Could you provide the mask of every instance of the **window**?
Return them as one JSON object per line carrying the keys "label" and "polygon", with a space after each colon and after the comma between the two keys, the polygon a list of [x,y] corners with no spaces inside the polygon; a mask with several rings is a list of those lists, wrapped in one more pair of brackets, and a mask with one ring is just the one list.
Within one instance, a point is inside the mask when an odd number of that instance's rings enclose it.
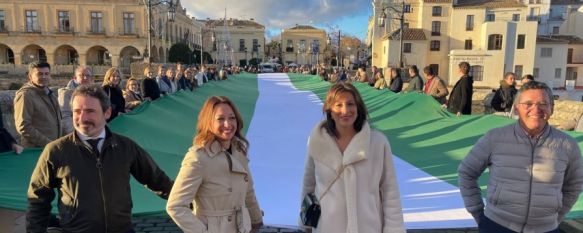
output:
{"label": "window", "polygon": [[498,34],[493,34],[488,36],[488,50],[501,50],[502,48],[502,35]]}
{"label": "window", "polygon": [[104,33],[103,26],[103,13],[101,12],[92,12],[90,13],[91,17],[91,32],[93,33],[100,34]]}
{"label": "window", "polygon": [[471,76],[473,76],[473,80],[476,81],[483,81],[483,67],[481,66],[471,66],[470,73]]}
{"label": "window", "polygon": [[253,43],[252,41],[253,45],[252,45],[253,47],[253,52],[258,52],[259,50],[259,48],[258,39],[253,39]]}
{"label": "window", "polygon": [[124,34],[136,34],[135,27],[135,14],[130,12],[124,12],[123,15],[124,30]]}
{"label": "window", "polygon": [[438,77],[439,71],[439,65],[437,64],[430,64],[429,66],[432,68],[436,76],[437,75]]}
{"label": "window", "polygon": [[536,80],[539,75],[539,68],[533,68],[533,76],[535,79]]}
{"label": "window", "polygon": [[442,16],[442,7],[440,6],[434,6],[432,9],[432,16]]}
{"label": "window", "polygon": [[561,77],[562,69],[560,68],[556,68],[555,71],[555,79],[561,79]]}
{"label": "window", "polygon": [[431,35],[434,36],[440,36],[441,24],[441,22],[439,21],[433,21],[432,24],[432,30]]}
{"label": "window", "polygon": [[552,48],[541,48],[541,57],[552,57]]}
{"label": "window", "polygon": [[572,64],[573,62],[573,50],[574,52],[573,48],[568,48],[567,61],[568,64]]}
{"label": "window", "polygon": [[409,28],[409,23],[407,22],[403,24],[404,28]]}
{"label": "window", "polygon": [[467,15],[466,20],[466,31],[473,31],[474,25],[474,15]]}
{"label": "window", "polygon": [[472,48],[473,44],[471,39],[467,39],[466,41],[465,39],[465,44],[464,49],[467,50],[472,50]]}
{"label": "window", "polygon": [[517,40],[517,49],[524,49],[525,47],[525,35],[523,34],[519,34]]}
{"label": "window", "polygon": [[5,11],[1,10],[0,11],[0,32],[5,32],[7,31],[6,27],[5,16]]}
{"label": "window", "polygon": [[157,26],[158,30],[158,38],[161,39],[162,39],[163,33],[163,29],[162,18],[161,20],[159,17]]}
{"label": "window", "polygon": [[487,14],[486,17],[485,21],[488,22],[494,22],[495,20],[495,14]]}
{"label": "window", "polygon": [[26,21],[25,31],[28,32],[36,32],[40,31],[40,29],[38,25],[38,15],[37,11],[31,10],[27,10],[25,11]]}
{"label": "window", "polygon": [[403,46],[403,53],[411,53],[412,48],[412,44],[410,43],[404,43]]}
{"label": "window", "polygon": [[245,52],[245,39],[240,39],[239,42],[239,51],[243,52],[244,50]]}
{"label": "window", "polygon": [[70,23],[70,13],[67,11],[58,11],[58,28],[59,32],[71,32]]}
{"label": "window", "polygon": [[287,52],[294,52],[293,44],[293,40],[287,40],[286,51]]}
{"label": "window", "polygon": [[411,5],[410,4],[406,4],[405,6],[404,4],[404,13],[411,13],[412,11]]}
{"label": "window", "polygon": [[552,30],[552,34],[559,34],[559,27],[558,26],[554,26]]}
{"label": "window", "polygon": [[522,77],[523,71],[523,66],[521,65],[515,65],[514,69],[515,77],[519,79]]}
{"label": "window", "polygon": [[520,21],[520,14],[513,14],[512,17],[512,21]]}
{"label": "window", "polygon": [[438,40],[432,40],[430,43],[430,51],[440,51],[440,41]]}
{"label": "window", "polygon": [[312,49],[312,53],[319,53],[320,51],[320,41],[318,40],[313,40]]}
{"label": "window", "polygon": [[303,53],[307,52],[306,51],[306,41],[307,40],[303,39],[301,40],[300,40],[298,48],[298,52]]}

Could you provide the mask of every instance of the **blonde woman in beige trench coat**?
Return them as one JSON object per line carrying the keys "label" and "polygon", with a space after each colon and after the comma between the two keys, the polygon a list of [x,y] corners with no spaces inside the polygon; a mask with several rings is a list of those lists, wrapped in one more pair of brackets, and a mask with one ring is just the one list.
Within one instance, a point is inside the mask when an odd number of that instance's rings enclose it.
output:
{"label": "blonde woman in beige trench coat", "polygon": [[[182,230],[187,233],[243,233],[254,232],[263,225],[262,214],[255,196],[252,177],[248,165],[247,149],[249,144],[242,134],[243,122],[237,109],[227,97],[219,96],[211,96],[204,104],[199,114],[197,126],[197,133],[193,145],[186,154],[168,200],[166,209],[169,215]],[[191,203],[193,208],[189,208]]]}

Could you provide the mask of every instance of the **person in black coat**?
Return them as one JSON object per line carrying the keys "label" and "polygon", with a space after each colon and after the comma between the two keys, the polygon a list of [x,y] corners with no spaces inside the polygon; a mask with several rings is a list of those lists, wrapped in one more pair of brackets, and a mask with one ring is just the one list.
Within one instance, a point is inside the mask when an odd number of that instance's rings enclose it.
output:
{"label": "person in black coat", "polygon": [[392,68],[391,71],[391,77],[390,81],[389,88],[392,92],[397,93],[401,92],[401,91],[403,87],[403,81],[401,77],[401,70],[398,68]]}
{"label": "person in black coat", "polygon": [[144,99],[149,100],[155,100],[159,98],[160,96],[160,90],[158,84],[155,79],[152,72],[150,67],[149,66],[145,68],[144,73],[145,78],[142,80],[141,91],[142,94]]}
{"label": "person in black coat", "polygon": [[102,86],[105,93],[109,96],[112,110],[111,115],[107,122],[109,122],[119,115],[121,113],[125,113],[125,100],[122,91],[119,86],[121,81],[121,73],[116,67],[112,67],[106,72]]}
{"label": "person in black coat", "polygon": [[185,68],[180,76],[178,76],[177,85],[177,90],[186,90],[193,91],[193,89],[191,81],[191,77],[192,71],[190,68]]}
{"label": "person in black coat", "polygon": [[473,92],[473,77],[469,75],[470,67],[469,62],[460,62],[458,66],[458,73],[463,76],[456,83],[453,88],[448,101],[447,107],[448,111],[455,114],[459,116],[463,114],[466,115],[470,115],[471,113],[472,98]]}
{"label": "person in black coat", "polygon": [[24,148],[25,147],[23,147],[17,143],[13,136],[4,128],[3,120],[1,108],[0,109],[0,153],[11,151],[13,151],[17,154],[23,153],[22,152]]}
{"label": "person in black coat", "polygon": [[500,81],[500,88],[496,91],[492,100],[491,105],[494,110],[498,112],[510,112],[512,108],[514,102],[514,98],[518,90],[515,87],[515,74],[511,72],[507,72],[504,77],[504,79]]}

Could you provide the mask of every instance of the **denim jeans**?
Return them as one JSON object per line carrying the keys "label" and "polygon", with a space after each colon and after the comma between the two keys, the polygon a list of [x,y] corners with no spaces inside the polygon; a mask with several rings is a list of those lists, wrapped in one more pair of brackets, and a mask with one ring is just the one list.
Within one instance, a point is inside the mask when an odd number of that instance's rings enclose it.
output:
{"label": "denim jeans", "polygon": [[[478,226],[479,230],[479,233],[518,233],[500,225],[486,217],[483,213],[480,218],[480,222]],[[557,227],[557,229],[547,232],[548,233],[560,233],[559,229]]]}

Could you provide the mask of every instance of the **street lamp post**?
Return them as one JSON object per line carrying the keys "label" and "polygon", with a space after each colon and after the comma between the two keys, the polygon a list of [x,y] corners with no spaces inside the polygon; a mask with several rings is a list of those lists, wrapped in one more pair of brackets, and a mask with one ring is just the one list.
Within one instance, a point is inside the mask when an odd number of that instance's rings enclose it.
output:
{"label": "street lamp post", "polygon": [[148,35],[148,45],[147,52],[148,50],[147,56],[148,54],[147,61],[149,65],[151,63],[152,45],[152,40],[153,26],[151,20],[152,22],[152,7],[163,4],[168,5],[168,11],[167,13],[168,21],[173,22],[175,21],[175,14],[176,10],[177,0],[158,0],[157,2],[153,3],[152,4],[153,0],[144,0],[145,4],[147,8],[147,13]]}
{"label": "street lamp post", "polygon": [[404,0],[403,0],[401,4],[401,9],[399,10],[392,6],[387,6],[382,9],[382,12],[378,19],[379,25],[380,27],[384,27],[387,16],[388,15],[384,12],[389,9],[390,9],[394,12],[398,13],[400,17],[396,18],[392,18],[392,19],[396,19],[400,21],[399,34],[399,41],[400,45],[399,54],[399,68],[403,68],[404,67],[403,60],[403,56],[404,24],[404,15],[406,12]]}

